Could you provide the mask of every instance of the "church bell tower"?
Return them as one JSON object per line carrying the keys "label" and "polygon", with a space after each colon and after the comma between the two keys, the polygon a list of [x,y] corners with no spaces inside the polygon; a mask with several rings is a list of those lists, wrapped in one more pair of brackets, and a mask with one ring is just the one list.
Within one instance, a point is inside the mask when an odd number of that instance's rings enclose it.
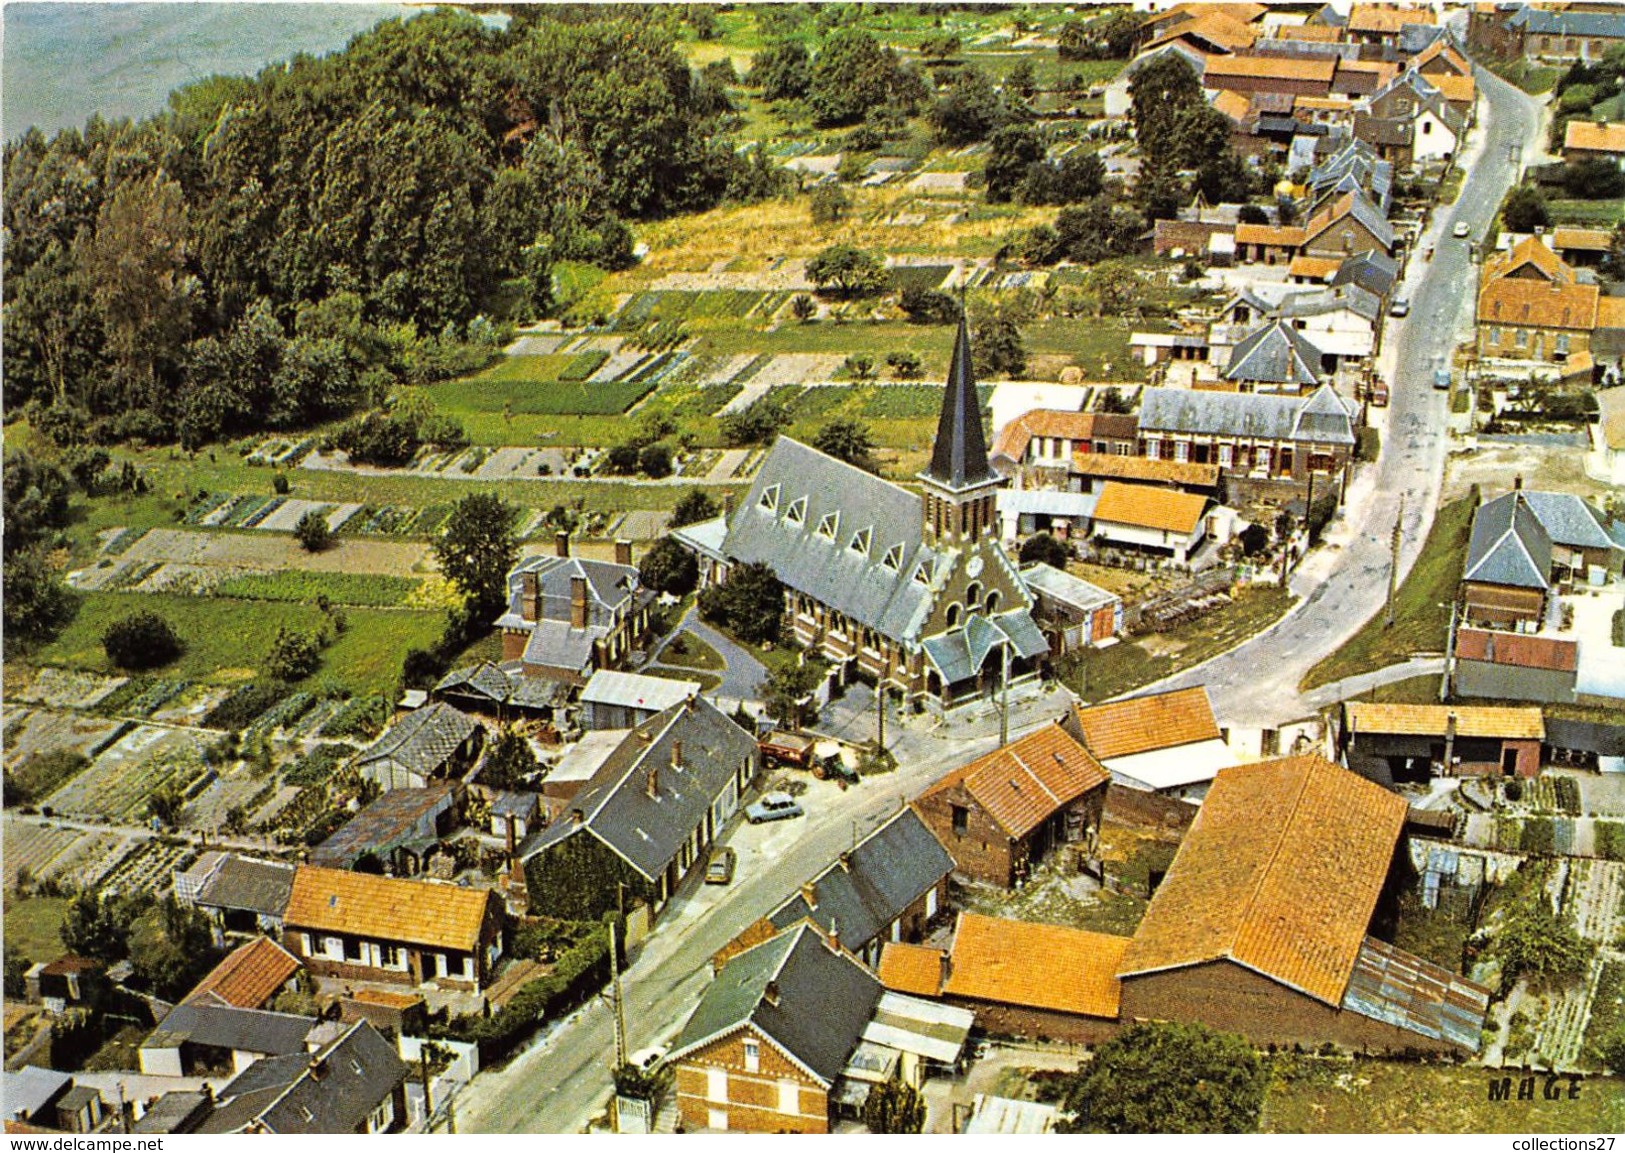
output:
{"label": "church bell tower", "polygon": [[951,547],[996,537],[996,491],[1004,480],[991,469],[981,420],[979,400],[972,368],[967,323],[961,314],[929,468],[917,475],[924,487],[924,540],[933,547]]}

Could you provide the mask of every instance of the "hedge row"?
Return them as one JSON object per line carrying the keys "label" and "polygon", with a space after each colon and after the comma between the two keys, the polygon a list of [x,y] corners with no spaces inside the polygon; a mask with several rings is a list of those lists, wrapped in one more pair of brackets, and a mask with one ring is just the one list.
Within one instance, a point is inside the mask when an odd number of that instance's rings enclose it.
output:
{"label": "hedge row", "polygon": [[608,936],[606,931],[595,931],[559,956],[552,973],[525,984],[501,1009],[488,1016],[459,1018],[437,1032],[454,1039],[477,1043],[482,1067],[506,1058],[545,1021],[562,1015],[588,999],[608,981],[610,973]]}

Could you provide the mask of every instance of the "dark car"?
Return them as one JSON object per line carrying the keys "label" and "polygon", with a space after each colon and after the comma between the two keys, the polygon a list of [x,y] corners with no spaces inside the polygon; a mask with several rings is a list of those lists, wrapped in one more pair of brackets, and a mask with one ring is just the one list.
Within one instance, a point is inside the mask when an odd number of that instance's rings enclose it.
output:
{"label": "dark car", "polygon": [[704,879],[706,884],[728,884],[732,881],[736,867],[737,855],[733,847],[721,847],[713,853],[708,863]]}
{"label": "dark car", "polygon": [[746,812],[747,820],[753,824],[794,818],[804,815],[804,810],[789,794],[777,792],[766,794],[758,801],[748,806]]}

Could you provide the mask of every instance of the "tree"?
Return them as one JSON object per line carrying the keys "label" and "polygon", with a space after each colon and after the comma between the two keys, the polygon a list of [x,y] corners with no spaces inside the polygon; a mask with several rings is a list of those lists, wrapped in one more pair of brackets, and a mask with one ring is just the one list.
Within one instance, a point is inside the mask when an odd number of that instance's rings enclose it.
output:
{"label": "tree", "polygon": [[696,558],[672,537],[668,536],[660,539],[643,557],[638,567],[640,580],[644,587],[674,596],[685,596],[696,587],[698,580],[698,568]]}
{"label": "tree", "polygon": [[1132,252],[1137,244],[1137,238],[1143,228],[1143,219],[1136,214],[1114,206],[1108,198],[1098,195],[1076,206],[1063,209],[1056,217],[1055,228],[1059,251],[1071,260],[1090,264]]}
{"label": "tree", "polygon": [[820,290],[831,290],[845,299],[876,294],[884,288],[886,281],[884,263],[877,253],[845,244],[837,244],[826,248],[810,259],[806,266],[808,276]]}
{"label": "tree", "polygon": [[988,134],[1008,119],[1009,114],[1000,97],[986,77],[979,69],[968,67],[959,70],[933,106],[930,117],[937,138],[941,143],[951,146],[960,146],[984,139]]}
{"label": "tree", "polygon": [[474,613],[480,619],[494,618],[505,607],[507,600],[506,576],[514,566],[518,556],[517,520],[518,510],[493,493],[475,493],[457,502],[434,549],[444,574],[460,588]]}
{"label": "tree", "polygon": [[213,948],[211,927],[206,915],[194,907],[182,905],[172,897],[165,897],[139,916],[131,925],[129,936],[129,957],[135,976],[154,995],[165,1000],[177,1000],[195,985],[216,963],[218,952]]}
{"label": "tree", "polygon": [[925,38],[920,41],[919,48],[921,54],[926,60],[934,62],[945,62],[959,53],[961,48],[961,38],[955,35],[945,34]]}
{"label": "tree", "polygon": [[1019,560],[1022,565],[1042,563],[1064,570],[1070,558],[1070,551],[1067,545],[1048,532],[1041,532],[1029,537],[1022,544],[1019,551]]}
{"label": "tree", "polygon": [[922,361],[918,354],[908,350],[899,350],[887,354],[886,363],[892,370],[894,378],[903,380],[920,378],[923,370]]}
{"label": "tree", "polygon": [[1025,99],[1030,99],[1037,90],[1037,80],[1034,66],[1030,57],[1021,57],[1006,76],[1005,87],[1015,92]]}
{"label": "tree", "polygon": [[1096,153],[1076,147],[1056,163],[1045,162],[1030,166],[1016,195],[1024,204],[1071,204],[1087,200],[1100,194],[1104,186],[1105,164]]}
{"label": "tree", "polygon": [[816,303],[811,296],[805,293],[797,293],[790,302],[790,309],[794,318],[804,324],[809,322],[815,316],[817,309]]}
{"label": "tree", "polygon": [[5,595],[0,597],[0,611],[4,613],[6,641],[40,641],[52,636],[72,619],[78,602],[74,595],[46,558],[45,548],[37,546],[5,553]]}
{"label": "tree", "polygon": [[712,519],[720,512],[718,504],[702,488],[692,488],[679,499],[673,510],[669,526],[675,528]]}
{"label": "tree", "polygon": [[1085,22],[1070,20],[1063,25],[1058,36],[1058,57],[1063,60],[1106,60],[1125,59],[1130,56],[1141,28],[1137,12],[1125,9]]}
{"label": "tree", "polygon": [[799,41],[785,40],[770,45],[755,56],[746,79],[746,84],[760,89],[764,100],[799,99],[807,94],[811,81],[811,60],[805,47]]}
{"label": "tree", "polygon": [[922,1131],[926,1112],[925,1102],[919,1091],[905,1082],[895,1080],[873,1086],[865,1100],[863,1111],[863,1123],[872,1133],[881,1134],[907,1133],[916,1135]]}
{"label": "tree", "polygon": [[292,629],[280,625],[263,665],[266,673],[276,679],[289,682],[301,680],[315,672],[320,663],[323,640],[321,632]]}
{"label": "tree", "polygon": [[1153,57],[1135,70],[1129,81],[1130,118],[1143,162],[1154,156],[1165,156],[1177,166],[1183,156],[1175,139],[1176,127],[1183,113],[1205,103],[1200,80],[1187,61],[1174,52]]}
{"label": "tree", "polygon": [[1508,193],[1502,208],[1502,226],[1509,231],[1523,233],[1533,232],[1537,228],[1550,227],[1551,219],[1543,194],[1531,184],[1521,184]]}
{"label": "tree", "polygon": [[1019,378],[1025,371],[1027,354],[1018,328],[1013,320],[1003,316],[992,316],[977,326],[973,343],[973,366],[977,376],[985,378]]}
{"label": "tree", "polygon": [[1045,161],[1045,149],[1036,132],[1030,127],[1022,125],[1007,125],[998,129],[991,138],[984,173],[987,200],[991,203],[1002,203],[1010,201],[1027,178],[1032,167]]}
{"label": "tree", "polygon": [[812,441],[813,447],[829,455],[870,472],[877,471],[872,456],[874,445],[872,434],[867,425],[854,418],[838,418],[827,422],[819,428]]}
{"label": "tree", "polygon": [[816,124],[821,127],[849,124],[862,119],[869,109],[896,101],[910,105],[918,98],[920,86],[908,78],[891,49],[883,47],[869,32],[854,28],[841,28],[826,39],[811,64],[807,96]]}
{"label": "tree", "polygon": [[912,324],[952,324],[957,322],[960,314],[959,302],[950,294],[939,289],[929,289],[911,286],[903,289],[899,297],[899,305]]}
{"label": "tree", "polygon": [[1605,1067],[1617,1076],[1625,1076],[1625,1028],[1617,1028],[1612,1035],[1603,1040],[1599,1052]]}
{"label": "tree", "polygon": [[784,588],[770,567],[755,562],[735,567],[726,584],[708,587],[699,594],[698,606],[703,618],[726,629],[747,643],[772,643],[779,639],[784,609]]}
{"label": "tree", "polygon": [[3,991],[5,999],[13,1003],[21,1002],[26,996],[26,974],[29,967],[29,961],[15,946],[11,941],[5,941],[4,946]]}
{"label": "tree", "polygon": [[114,963],[128,957],[130,927],[135,915],[127,902],[114,897],[105,898],[97,892],[84,890],[69,905],[59,933],[68,953]]}
{"label": "tree", "polygon": [[1625,194],[1625,174],[1611,161],[1599,158],[1590,158],[1568,165],[1564,170],[1564,187],[1569,196],[1580,199],[1615,199]]}
{"label": "tree", "polygon": [[836,223],[843,219],[851,207],[851,200],[839,183],[828,182],[818,185],[813,191],[810,203],[810,211],[812,222],[818,225],[826,225]]}
{"label": "tree", "polygon": [[1179,175],[1177,163],[1172,154],[1164,149],[1142,150],[1141,166],[1134,185],[1134,202],[1140,209],[1146,224],[1152,224],[1159,219],[1173,219],[1187,198],[1184,184]]}
{"label": "tree", "polygon": [[495,789],[511,790],[523,788],[528,778],[540,770],[540,765],[528,740],[511,726],[504,729],[499,737],[488,746],[477,777],[479,783]]}
{"label": "tree", "polygon": [[313,553],[323,551],[331,544],[332,536],[326,517],[316,510],[310,510],[303,514],[294,529],[294,537],[306,551]]}
{"label": "tree", "polygon": [[1064,1107],[1076,1116],[1075,1127],[1081,1131],[1117,1133],[1238,1133],[1255,1131],[1268,1079],[1267,1070],[1246,1039],[1197,1024],[1139,1023],[1097,1048],[1094,1060],[1067,1085]]}
{"label": "tree", "polygon": [[671,475],[673,470],[672,453],[670,447],[659,442],[645,445],[638,454],[639,470],[646,476],[653,479],[660,479]]}
{"label": "tree", "polygon": [[726,443],[734,447],[765,443],[774,438],[790,421],[790,414],[784,404],[768,396],[763,396],[743,409],[724,414],[719,420],[719,429]]}
{"label": "tree", "polygon": [[8,558],[14,552],[44,542],[55,531],[68,523],[70,493],[69,480],[62,470],[24,451],[6,453],[3,470],[4,550]]}
{"label": "tree", "polygon": [[765,684],[765,702],[770,711],[794,733],[801,729],[803,700],[812,693],[823,679],[825,670],[819,661],[805,660],[784,663],[771,670]]}
{"label": "tree", "polygon": [[115,621],[104,631],[101,640],[108,659],[114,666],[125,669],[138,670],[158,667],[176,659],[184,650],[184,644],[166,619],[151,610],[142,610]]}
{"label": "tree", "polygon": [[1084,288],[1094,298],[1098,316],[1122,316],[1136,308],[1145,284],[1133,270],[1121,262],[1109,261],[1096,265],[1085,275]]}

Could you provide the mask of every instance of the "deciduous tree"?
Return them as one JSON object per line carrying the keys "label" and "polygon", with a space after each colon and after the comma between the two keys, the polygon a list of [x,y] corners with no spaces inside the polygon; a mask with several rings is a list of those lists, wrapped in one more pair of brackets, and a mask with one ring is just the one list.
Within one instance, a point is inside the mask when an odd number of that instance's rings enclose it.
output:
{"label": "deciduous tree", "polygon": [[1087,1132],[1132,1133],[1234,1133],[1255,1132],[1269,1074],[1250,1044],[1238,1035],[1216,1032],[1199,1024],[1160,1023],[1137,1024],[1097,1048],[1094,1058],[1067,1087],[1064,1106],[1077,1118],[1071,1127]]}
{"label": "deciduous tree", "polygon": [[505,607],[507,599],[506,577],[519,556],[516,523],[518,510],[493,493],[475,493],[457,502],[434,549],[442,570],[462,591],[471,608],[479,619],[493,618]]}

